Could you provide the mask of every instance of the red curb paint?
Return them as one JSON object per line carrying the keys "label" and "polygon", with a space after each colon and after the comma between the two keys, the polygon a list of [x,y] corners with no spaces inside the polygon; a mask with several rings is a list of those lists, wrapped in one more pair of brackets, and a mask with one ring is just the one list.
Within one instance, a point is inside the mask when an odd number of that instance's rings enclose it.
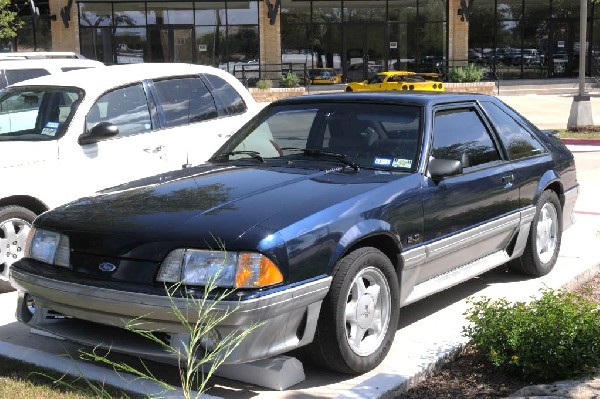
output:
{"label": "red curb paint", "polygon": [[600,212],[582,211],[574,211],[575,214],[579,214],[590,215],[600,216]]}
{"label": "red curb paint", "polygon": [[583,139],[575,138],[562,138],[564,139],[560,139],[566,144],[571,145],[586,145],[599,146],[600,144],[600,139],[589,139],[581,138]]}

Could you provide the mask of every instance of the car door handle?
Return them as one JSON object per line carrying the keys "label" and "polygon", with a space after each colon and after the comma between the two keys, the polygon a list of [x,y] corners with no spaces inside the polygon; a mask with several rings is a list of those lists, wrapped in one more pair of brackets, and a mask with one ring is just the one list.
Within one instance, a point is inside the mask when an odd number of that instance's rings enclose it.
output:
{"label": "car door handle", "polygon": [[515,179],[513,174],[511,174],[502,177],[502,182],[505,186],[505,188],[511,188]]}
{"label": "car door handle", "polygon": [[160,145],[154,148],[144,148],[143,151],[149,153],[156,153],[162,151],[164,148],[164,146]]}

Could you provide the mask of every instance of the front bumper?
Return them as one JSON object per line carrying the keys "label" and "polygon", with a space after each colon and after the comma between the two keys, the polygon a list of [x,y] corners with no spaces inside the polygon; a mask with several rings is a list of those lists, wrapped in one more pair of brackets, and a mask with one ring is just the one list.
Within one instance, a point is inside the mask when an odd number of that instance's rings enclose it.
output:
{"label": "front bumper", "polygon": [[[188,346],[189,332],[177,318],[172,310],[177,307],[192,323],[198,321],[198,312],[190,306],[190,298],[170,298],[166,296],[127,292],[60,281],[17,270],[11,270],[11,280],[19,291],[17,318],[32,327],[37,328],[85,345],[106,347],[112,350],[161,360],[175,357],[163,347],[125,330],[124,326],[134,324],[137,329],[156,331],[165,336],[171,347],[182,349]],[[312,342],[322,301],[329,289],[332,277],[324,277],[253,299],[236,302],[232,301],[209,302],[205,305],[213,306],[216,312],[231,313],[215,328],[221,338],[244,330],[253,325],[260,324],[228,357],[227,363],[241,363],[260,359],[283,353]],[[32,316],[26,306],[26,294],[35,300],[35,311]]]}

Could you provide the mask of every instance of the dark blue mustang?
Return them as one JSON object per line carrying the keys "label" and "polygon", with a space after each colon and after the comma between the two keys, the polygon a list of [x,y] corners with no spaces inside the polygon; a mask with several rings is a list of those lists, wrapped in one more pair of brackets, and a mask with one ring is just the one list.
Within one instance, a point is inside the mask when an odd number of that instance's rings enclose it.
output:
{"label": "dark blue mustang", "polygon": [[[367,93],[297,97],[273,103],[242,128],[205,164],[123,185],[46,213],[37,218],[26,258],[12,265],[11,280],[20,292],[18,314],[22,322],[73,338],[56,320],[48,323],[49,310],[93,325],[89,332],[122,325],[132,318],[177,340],[187,338],[172,316],[171,302],[164,288],[181,282],[195,295],[218,272],[217,286],[236,289],[234,295],[217,304],[218,309],[241,304],[241,308],[215,329],[219,338],[259,321],[264,323],[229,356],[229,362],[243,362],[267,357],[305,345],[316,361],[343,373],[363,373],[377,366],[388,352],[397,329],[400,308],[507,262],[517,271],[538,277],[551,271],[557,259],[562,231],[572,223],[572,213],[578,192],[574,160],[567,148],[556,138],[548,136],[496,98],[484,95]],[[104,343],[120,350],[134,351],[115,337]],[[161,348],[146,352],[159,357]],[[185,302],[174,302],[185,309]]]}

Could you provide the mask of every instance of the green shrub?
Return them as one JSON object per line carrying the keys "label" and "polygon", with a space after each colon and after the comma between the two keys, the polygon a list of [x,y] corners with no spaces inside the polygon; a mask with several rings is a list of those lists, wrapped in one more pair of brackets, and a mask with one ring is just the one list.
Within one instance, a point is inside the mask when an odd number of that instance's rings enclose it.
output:
{"label": "green shrub", "polygon": [[282,76],[280,82],[280,86],[283,87],[297,87],[299,84],[299,78],[296,74],[292,72],[288,72],[288,73]]}
{"label": "green shrub", "polygon": [[256,86],[259,89],[270,89],[272,86],[272,82],[269,80],[265,79],[261,79],[257,81]]}
{"label": "green shrub", "polygon": [[452,82],[462,83],[467,82],[480,82],[484,75],[484,69],[476,64],[469,64],[468,66],[460,67],[453,67],[450,72],[449,79]]}
{"label": "green shrub", "polygon": [[464,315],[471,324],[463,329],[463,334],[470,339],[475,348],[496,366],[510,372],[516,372],[531,380],[542,382],[570,378],[590,371],[600,366],[600,311],[595,303],[576,293],[543,289],[541,297],[527,304],[523,302],[511,303],[504,298],[493,302],[488,298],[470,301],[471,306]]}

